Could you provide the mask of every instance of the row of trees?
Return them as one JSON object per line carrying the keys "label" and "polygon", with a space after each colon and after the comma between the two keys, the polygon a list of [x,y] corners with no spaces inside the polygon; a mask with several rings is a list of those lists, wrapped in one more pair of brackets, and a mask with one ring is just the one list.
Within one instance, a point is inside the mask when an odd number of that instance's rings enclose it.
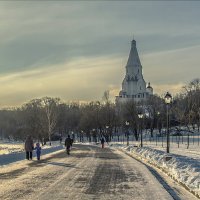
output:
{"label": "row of trees", "polygon": [[[27,135],[31,135],[36,139],[42,141],[43,138],[50,140],[53,134],[58,133],[61,135],[73,132],[77,133],[84,134],[90,139],[95,139],[103,135],[109,140],[111,140],[113,134],[118,135],[124,133],[127,128],[137,141],[139,137],[140,120],[138,117],[138,113],[143,113],[143,127],[150,130],[151,136],[153,136],[155,127],[161,131],[162,128],[166,127],[166,107],[163,98],[155,95],[149,97],[147,101],[136,102],[130,101],[123,104],[114,104],[109,99],[109,93],[107,90],[103,96],[103,100],[85,104],[71,103],[64,103],[58,98],[45,97],[40,99],[34,99],[18,108],[10,109],[4,109],[0,110],[0,134],[1,138],[11,138],[24,140]],[[195,79],[186,86],[185,87],[183,92],[174,97],[170,110],[170,124],[179,128],[185,125],[189,130],[191,126],[199,129],[200,123],[200,79]],[[128,122],[128,128],[127,126],[126,122]]]}

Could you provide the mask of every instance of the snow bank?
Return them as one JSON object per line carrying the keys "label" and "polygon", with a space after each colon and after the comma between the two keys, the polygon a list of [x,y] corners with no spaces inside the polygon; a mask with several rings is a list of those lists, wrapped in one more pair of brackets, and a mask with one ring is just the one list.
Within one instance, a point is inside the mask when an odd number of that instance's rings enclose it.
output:
{"label": "snow bank", "polygon": [[14,152],[20,152],[24,151],[24,144],[22,142],[18,142],[14,141],[16,142],[10,141],[0,141],[0,155],[13,153]]}
{"label": "snow bank", "polygon": [[[18,141],[0,141],[0,155],[8,154],[17,153],[24,152],[24,142]],[[47,145],[43,146],[42,145],[42,149],[46,149],[58,146],[60,145],[60,142],[56,141],[53,141],[51,147],[47,142]],[[35,147],[35,144],[34,145]]]}
{"label": "snow bank", "polygon": [[[6,165],[15,162],[20,161],[25,159],[24,143],[20,142],[5,142],[5,141],[0,143],[0,166]],[[47,144],[48,145],[42,146],[41,145],[42,151],[42,156],[46,154],[47,154],[64,149],[64,146],[62,145],[58,142],[52,142],[52,144],[51,146]],[[33,153],[33,158],[36,157],[36,154],[34,150]]]}
{"label": "snow bank", "polygon": [[[153,149],[149,147],[143,147],[143,148],[131,146],[125,147],[124,145],[114,144],[111,146],[115,147],[120,148],[125,151],[131,154],[131,155],[151,164],[161,169],[166,173],[172,177],[188,189],[196,195],[200,197],[200,159],[196,159],[186,156],[179,155],[175,154],[166,154],[164,151]],[[169,160],[165,158],[168,156]]]}

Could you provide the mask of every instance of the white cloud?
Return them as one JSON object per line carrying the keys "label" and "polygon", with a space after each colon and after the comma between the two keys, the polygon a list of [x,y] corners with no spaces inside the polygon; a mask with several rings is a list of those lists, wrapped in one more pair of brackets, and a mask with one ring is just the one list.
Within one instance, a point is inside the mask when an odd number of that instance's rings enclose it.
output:
{"label": "white cloud", "polygon": [[[118,75],[123,75],[123,69],[119,65],[119,58],[109,57],[100,57],[98,58],[93,58],[89,59],[85,58],[80,58],[63,64],[57,65],[52,66],[48,68],[44,67],[37,70],[25,71],[23,72],[5,75],[0,77],[0,90],[2,91],[0,94],[0,106],[12,104],[13,105],[19,105],[28,100],[32,98],[35,98],[43,96],[55,96],[60,97],[65,100],[84,100],[82,101],[98,100],[101,98],[104,91],[117,85],[119,80],[122,78]],[[21,98],[16,101],[16,97],[21,96]]]}
{"label": "white cloud", "polygon": [[196,46],[168,51],[159,52],[147,54],[142,56],[142,61],[144,68],[143,68],[146,79],[150,81],[155,84],[177,84],[180,82],[187,84],[187,83],[195,78],[197,78],[199,70],[199,57],[200,45]]}

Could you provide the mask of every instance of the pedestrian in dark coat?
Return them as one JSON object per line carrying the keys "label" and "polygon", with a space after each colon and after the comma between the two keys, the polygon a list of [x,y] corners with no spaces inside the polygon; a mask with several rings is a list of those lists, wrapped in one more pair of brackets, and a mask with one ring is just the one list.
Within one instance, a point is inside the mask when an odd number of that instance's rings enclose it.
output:
{"label": "pedestrian in dark coat", "polygon": [[101,141],[102,148],[104,148],[104,145],[105,141],[103,137],[102,136]]}
{"label": "pedestrian in dark coat", "polygon": [[34,145],[32,137],[29,135],[26,139],[25,144],[26,158],[28,161],[29,159],[32,160],[32,152],[34,148]]}
{"label": "pedestrian in dark coat", "polygon": [[71,147],[72,145],[72,138],[71,140],[70,136],[69,134],[65,141],[65,146],[67,147]]}
{"label": "pedestrian in dark coat", "polygon": [[40,143],[36,143],[36,147],[35,147],[37,158],[37,160],[40,160],[41,150]]}
{"label": "pedestrian in dark coat", "polygon": [[65,141],[65,145],[67,153],[69,156],[70,148],[72,145],[72,141],[70,137],[70,136],[69,134]]}

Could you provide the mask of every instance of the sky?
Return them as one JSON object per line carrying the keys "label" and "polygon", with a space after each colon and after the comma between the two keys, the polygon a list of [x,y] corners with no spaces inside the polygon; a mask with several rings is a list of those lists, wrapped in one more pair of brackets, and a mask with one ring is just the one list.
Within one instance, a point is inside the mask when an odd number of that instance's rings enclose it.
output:
{"label": "sky", "polygon": [[195,78],[199,78],[200,48],[200,2],[196,1],[122,1],[47,1],[0,1],[0,107],[19,106],[32,99],[46,96],[59,97],[64,101],[93,101],[102,99],[104,91],[109,90],[111,99],[118,95],[125,73],[125,69],[133,37],[136,41],[146,83],[151,82],[155,94],[162,95],[168,91],[174,95],[180,92],[182,87],[186,85]]}

